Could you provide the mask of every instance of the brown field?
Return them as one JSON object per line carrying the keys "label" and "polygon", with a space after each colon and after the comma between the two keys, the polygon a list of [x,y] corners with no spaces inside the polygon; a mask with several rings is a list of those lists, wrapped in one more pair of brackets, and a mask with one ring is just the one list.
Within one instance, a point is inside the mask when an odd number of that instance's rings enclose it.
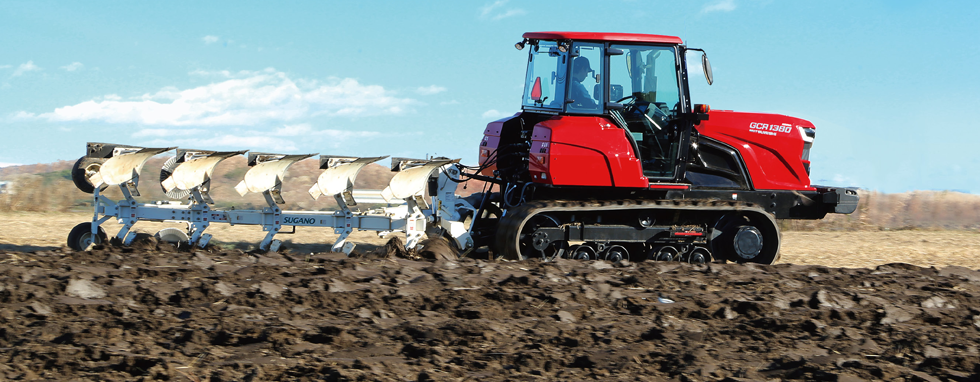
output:
{"label": "brown field", "polygon": [[[352,258],[327,252],[336,237],[330,229],[300,229],[295,235],[278,234],[288,252],[263,254],[248,252],[265,236],[259,227],[217,224],[209,228],[215,246],[206,251],[174,251],[174,247],[148,239],[129,248],[109,246],[81,252],[64,248],[67,234],[74,225],[92,220],[90,196],[75,190],[66,174],[71,162],[0,169],[0,180],[14,180],[14,193],[0,194],[0,380],[143,381],[310,380],[618,380],[737,381],[753,380],[942,381],[980,381],[980,196],[953,192],[920,191],[900,194],[863,193],[857,212],[814,221],[782,221],[782,257],[777,265],[580,262],[560,259],[554,262],[528,261],[519,263],[463,259]],[[333,209],[330,200],[313,201],[305,193],[317,172],[314,160],[293,166],[283,192],[288,209]],[[216,169],[213,195],[220,209],[262,204],[258,198],[240,198],[230,190],[244,172],[241,157]],[[391,172],[376,165],[359,176],[357,188],[382,188]],[[160,158],[144,167],[143,202],[163,198],[151,169],[159,167]],[[350,236],[360,253],[374,252],[387,241],[369,231]],[[134,229],[146,233],[182,225],[141,222]],[[120,226],[111,220],[103,225],[111,237]]]}
{"label": "brown field", "polygon": [[[784,231],[780,263],[855,268],[872,268],[879,265],[893,263],[906,263],[923,267],[963,266],[972,269],[980,269],[980,232],[972,230],[905,229],[901,230],[827,231]],[[63,247],[68,233],[74,225],[91,219],[91,214],[79,213],[35,213],[9,212],[0,214],[0,250],[22,251],[45,250]],[[213,235],[212,243],[225,248],[252,249],[265,235],[257,226],[229,226],[225,224],[217,224],[208,228],[207,232]],[[312,253],[327,252],[336,237],[332,230],[321,228],[300,228],[295,235],[277,234],[293,252]],[[358,245],[355,251],[372,252],[387,241],[372,232],[355,232],[349,239]],[[153,233],[165,227],[183,227],[178,224],[140,222],[134,227],[137,232]],[[117,232],[119,225],[112,220],[102,224],[110,237]]]}

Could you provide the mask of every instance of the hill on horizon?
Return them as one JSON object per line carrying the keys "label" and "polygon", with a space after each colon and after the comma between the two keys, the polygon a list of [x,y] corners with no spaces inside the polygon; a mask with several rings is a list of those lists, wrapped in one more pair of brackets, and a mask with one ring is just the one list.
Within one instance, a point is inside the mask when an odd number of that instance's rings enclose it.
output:
{"label": "hill on horizon", "polygon": [[[0,168],[0,181],[12,181],[11,196],[21,195],[20,199],[31,199],[21,201],[19,208],[8,206],[7,210],[68,211],[91,202],[91,196],[80,191],[73,185],[70,172],[75,161],[60,161],[52,163],[14,166]],[[287,169],[282,191],[282,196],[286,203],[280,206],[287,210],[321,210],[337,208],[336,203],[331,196],[323,196],[314,201],[308,192],[322,172],[319,168],[319,159],[314,157],[296,162]],[[224,160],[215,167],[211,180],[211,196],[217,207],[242,209],[261,208],[267,204],[261,194],[248,194],[241,197],[234,188],[241,181],[248,169],[246,156],[239,155]],[[172,155],[157,155],[147,161],[140,172],[139,189],[141,195],[135,199],[147,203],[167,199],[160,184],[160,168]],[[376,162],[363,167],[355,180],[355,190],[381,190],[385,188],[395,173]],[[468,195],[476,191],[482,191],[482,184],[476,187],[461,184],[457,190],[457,194]],[[117,187],[111,187],[103,193],[111,199],[117,200],[123,197]],[[56,199],[68,200],[60,204]],[[54,203],[53,207],[42,207]],[[28,206],[33,201],[36,206]]]}
{"label": "hill on horizon", "polygon": [[[786,220],[781,223],[782,229],[801,230],[953,229],[980,230],[980,195],[951,191],[915,191],[892,194],[860,190],[861,200],[857,211],[850,215],[829,214],[823,220]],[[0,194],[0,211],[69,211],[91,209],[91,195],[83,193],[72,184],[70,173],[74,161],[59,161],[54,163],[0,167],[0,181],[13,182],[12,193]],[[314,201],[308,192],[321,172],[317,157],[295,162],[287,172],[282,194],[285,203],[282,208],[288,210],[330,210],[338,208],[332,197],[323,196]],[[234,188],[241,180],[248,168],[245,156],[235,156],[222,162],[216,167],[212,177],[211,194],[217,208],[253,209],[265,206],[264,198],[258,194],[238,195]],[[159,155],[147,161],[141,172],[138,201],[146,203],[168,199],[159,185],[160,169],[169,155]],[[356,178],[355,189],[383,190],[394,175],[389,168],[376,163],[364,167]],[[465,196],[483,190],[483,183],[472,181],[458,185],[457,194]],[[104,194],[114,201],[123,198],[118,188],[109,188]]]}

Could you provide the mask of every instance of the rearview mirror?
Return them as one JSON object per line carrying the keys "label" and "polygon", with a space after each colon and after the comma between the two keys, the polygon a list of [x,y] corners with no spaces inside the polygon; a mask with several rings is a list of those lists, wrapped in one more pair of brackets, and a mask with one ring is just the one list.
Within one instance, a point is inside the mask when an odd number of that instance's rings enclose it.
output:
{"label": "rearview mirror", "polygon": [[713,85],[713,75],[710,63],[705,53],[702,52],[702,65],[706,80],[709,85]]}

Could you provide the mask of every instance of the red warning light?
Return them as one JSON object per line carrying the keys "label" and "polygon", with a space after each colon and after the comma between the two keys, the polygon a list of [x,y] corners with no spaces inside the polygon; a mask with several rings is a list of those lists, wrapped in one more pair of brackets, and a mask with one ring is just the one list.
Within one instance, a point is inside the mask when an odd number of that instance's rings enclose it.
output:
{"label": "red warning light", "polygon": [[537,77],[531,91],[531,95],[530,96],[532,100],[539,102],[541,102],[542,93],[541,84],[541,78]]}

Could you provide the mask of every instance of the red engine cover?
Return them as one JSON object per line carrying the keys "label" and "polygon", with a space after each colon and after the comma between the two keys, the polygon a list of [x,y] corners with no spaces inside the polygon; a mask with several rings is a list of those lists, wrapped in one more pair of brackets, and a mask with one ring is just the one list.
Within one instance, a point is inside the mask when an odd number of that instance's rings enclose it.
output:
{"label": "red engine cover", "polygon": [[[632,151],[632,147],[622,130],[603,117],[593,116],[555,116],[536,125],[533,130],[532,143],[530,150],[529,167],[533,182],[565,186],[649,187],[648,178],[643,176],[641,164]],[[509,118],[488,123],[481,143],[479,159],[483,166],[498,148],[503,125]],[[491,164],[480,173],[491,177],[497,166]]]}
{"label": "red engine cover", "polygon": [[533,182],[564,186],[588,186],[631,187],[646,188],[649,184],[648,180],[643,174],[641,164],[634,154],[632,147],[625,135],[625,131],[603,117],[593,116],[557,116],[539,123],[534,127],[530,152],[529,167]]}
{"label": "red engine cover", "polygon": [[698,133],[725,143],[739,151],[750,175],[753,187],[758,190],[813,190],[802,159],[804,147],[804,128],[814,128],[812,123],[802,119],[776,114],[748,113],[712,110],[709,114],[710,118],[696,126]]}

